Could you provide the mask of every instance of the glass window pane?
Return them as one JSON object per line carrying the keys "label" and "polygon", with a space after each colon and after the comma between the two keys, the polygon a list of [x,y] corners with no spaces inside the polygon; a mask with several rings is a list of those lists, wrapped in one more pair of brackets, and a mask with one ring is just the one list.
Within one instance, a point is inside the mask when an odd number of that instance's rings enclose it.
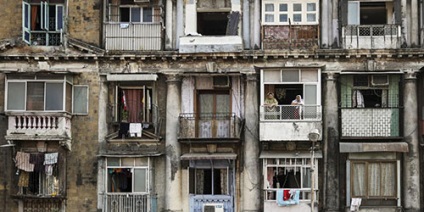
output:
{"label": "glass window pane", "polygon": [[146,192],[147,190],[147,169],[134,169],[134,192]]}
{"label": "glass window pane", "polygon": [[143,22],[152,22],[153,20],[153,11],[151,7],[144,7],[143,10]]}
{"label": "glass window pane", "polygon": [[230,99],[228,94],[218,94],[216,97],[216,112],[219,113],[229,113],[230,111],[230,104],[229,106]]}
{"label": "glass window pane", "polygon": [[88,114],[88,87],[86,86],[74,86],[74,90],[73,109],[73,113],[80,114]]}
{"label": "glass window pane", "polygon": [[316,11],[316,4],[314,3],[307,3],[307,11]]}
{"label": "glass window pane", "polygon": [[381,176],[379,163],[370,163],[368,166],[368,192],[369,196],[380,196],[381,188],[380,180]]}
{"label": "glass window pane", "polygon": [[132,7],[131,10],[131,20],[129,21],[134,22],[141,22],[141,12],[139,7]]}
{"label": "glass window pane", "polygon": [[143,157],[139,158],[135,158],[135,166],[148,166],[148,158],[146,157]]}
{"label": "glass window pane", "polygon": [[107,158],[107,166],[119,166],[120,164],[120,158]]}
{"label": "glass window pane", "polygon": [[302,70],[301,73],[301,81],[304,82],[318,82],[318,71],[314,70]]}
{"label": "glass window pane", "polygon": [[281,72],[280,70],[267,70],[265,71],[264,69],[263,73],[264,77],[264,82],[281,82],[280,76]]}
{"label": "glass window pane", "polygon": [[25,108],[25,82],[8,82],[7,104],[7,110],[24,110]]}
{"label": "glass window pane", "polygon": [[283,82],[299,82],[299,71],[297,70],[283,70],[282,73]]}
{"label": "glass window pane", "polygon": [[57,7],[57,15],[56,19],[57,25],[57,30],[59,30],[63,28],[63,6],[59,5]]}
{"label": "glass window pane", "polygon": [[[305,104],[310,105],[316,105],[317,103],[317,86],[315,85],[305,85],[305,95],[304,100],[303,98]],[[314,107],[313,109],[315,109]]]}
{"label": "glass window pane", "polygon": [[382,189],[381,195],[384,196],[396,196],[396,185],[397,181],[396,176],[396,164],[394,163],[381,163],[381,184],[382,186],[381,191]]}
{"label": "glass window pane", "polygon": [[286,4],[279,4],[279,11],[282,12],[287,12],[288,10],[288,5]]}
{"label": "glass window pane", "polygon": [[286,14],[280,14],[279,19],[280,22],[288,22],[288,15]]}
{"label": "glass window pane", "polygon": [[42,82],[28,82],[27,85],[27,109],[25,110],[43,110],[44,108],[44,83]]}
{"label": "glass window pane", "polygon": [[301,12],[302,10],[302,4],[293,4],[293,11],[297,12]]}
{"label": "glass window pane", "polygon": [[265,17],[265,22],[274,22],[274,15],[272,15],[266,14]]}
{"label": "glass window pane", "polygon": [[352,189],[352,197],[365,196],[366,194],[366,181],[365,168],[365,164],[363,163],[353,163],[352,166],[352,170],[351,174],[352,178],[352,185],[353,185],[351,189]]}
{"label": "glass window pane", "polygon": [[63,83],[46,83],[46,110],[63,110]]}
{"label": "glass window pane", "polygon": [[302,175],[303,179],[302,188],[310,188],[311,186],[311,175],[310,168],[305,168],[307,169],[303,169],[303,177]]}
{"label": "glass window pane", "polygon": [[66,107],[66,111],[70,113],[72,112],[72,85],[68,83],[66,83],[66,101],[65,103]]}
{"label": "glass window pane", "polygon": [[122,166],[134,166],[134,158],[123,158],[121,159],[122,163]]}
{"label": "glass window pane", "polygon": [[293,21],[296,22],[301,22],[302,20],[302,15],[300,14],[294,14],[293,17]]}
{"label": "glass window pane", "polygon": [[314,14],[307,14],[307,21],[310,22],[315,22],[316,20],[316,15]]}
{"label": "glass window pane", "polygon": [[129,8],[120,8],[120,21],[123,22],[130,22],[130,12]]}
{"label": "glass window pane", "polygon": [[274,10],[274,4],[265,4],[265,11],[268,12],[273,12]]}
{"label": "glass window pane", "polygon": [[359,16],[360,10],[359,2],[353,1],[348,1],[348,24],[351,25],[356,25],[360,24]]}

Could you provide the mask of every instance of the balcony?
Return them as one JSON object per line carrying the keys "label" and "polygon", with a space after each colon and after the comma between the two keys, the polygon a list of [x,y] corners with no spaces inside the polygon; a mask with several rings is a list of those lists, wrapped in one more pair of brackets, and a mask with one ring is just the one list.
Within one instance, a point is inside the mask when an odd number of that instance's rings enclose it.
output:
{"label": "balcony", "polygon": [[263,40],[263,50],[276,50],[287,49],[294,50],[292,49],[305,50],[312,50],[318,47],[318,25],[296,25],[292,26],[278,25],[266,25],[262,27],[264,37]]}
{"label": "balcony", "polygon": [[189,211],[207,211],[202,209],[205,207],[203,206],[208,205],[222,205],[223,211],[228,212],[232,212],[234,211],[233,204],[233,197],[228,195],[190,195],[190,208],[193,209]]}
{"label": "balcony", "polygon": [[400,121],[400,108],[341,108],[341,117],[342,137],[347,138],[351,137],[356,138],[360,137],[369,138],[378,138],[397,137],[401,136]]}
{"label": "balcony", "polygon": [[321,105],[305,105],[301,106],[291,105],[279,105],[272,109],[267,108],[263,106],[260,107],[260,141],[280,141],[284,140],[299,141],[309,141],[308,135],[312,130],[317,129],[322,132],[322,109]]}
{"label": "balcony", "polygon": [[[104,211],[109,212],[119,211],[132,212],[149,212],[150,208],[155,208],[156,208],[156,206],[155,201],[156,203],[156,199],[151,199],[150,201],[149,195],[145,194],[134,194],[131,193],[127,194],[108,194],[104,195]],[[153,207],[152,206],[152,204],[155,204],[155,206]]]}
{"label": "balcony", "polygon": [[201,140],[229,141],[230,140],[237,141],[237,143],[240,138],[242,120],[233,113],[212,114],[206,113],[201,114],[189,113],[184,113],[179,115],[180,125],[179,136],[179,140],[190,140],[194,139]]}
{"label": "balcony", "polygon": [[162,49],[162,27],[161,23],[104,23],[105,33],[105,46],[106,50],[117,51],[156,51]]}
{"label": "balcony", "polygon": [[342,32],[343,46],[346,49],[395,49],[400,48],[401,42],[401,27],[398,25],[349,25],[342,28]]}
{"label": "balcony", "polygon": [[71,115],[65,112],[57,112],[53,113],[43,112],[7,112],[6,114],[8,117],[8,126],[6,138],[8,140],[58,140],[58,141],[71,139]]}

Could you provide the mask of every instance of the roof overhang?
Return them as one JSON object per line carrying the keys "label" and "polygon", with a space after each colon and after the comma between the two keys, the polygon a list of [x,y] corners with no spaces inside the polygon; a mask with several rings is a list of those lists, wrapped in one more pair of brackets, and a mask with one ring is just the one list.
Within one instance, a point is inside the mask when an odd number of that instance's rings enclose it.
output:
{"label": "roof overhang", "polygon": [[[311,153],[309,152],[304,151],[300,152],[288,152],[270,151],[262,151],[259,158],[262,159],[266,159],[285,158],[311,158]],[[316,150],[314,153],[314,158],[322,158],[322,153],[320,150]]]}
{"label": "roof overhang", "polygon": [[400,74],[404,74],[403,72],[399,70],[383,71],[356,71],[348,70],[344,70],[339,73],[342,75],[381,75],[379,74],[384,75]]}
{"label": "roof overhang", "polygon": [[234,160],[237,158],[237,154],[233,153],[185,153],[187,154],[183,154],[180,158],[182,160],[224,160],[222,159],[229,160]]}
{"label": "roof overhang", "polygon": [[107,74],[106,77],[107,81],[156,81],[158,77],[158,75],[156,74]]}
{"label": "roof overhang", "polygon": [[340,152],[343,153],[348,153],[369,152],[407,152],[409,151],[408,144],[405,142],[399,142],[381,143],[383,142],[364,143],[344,142],[340,142]]}

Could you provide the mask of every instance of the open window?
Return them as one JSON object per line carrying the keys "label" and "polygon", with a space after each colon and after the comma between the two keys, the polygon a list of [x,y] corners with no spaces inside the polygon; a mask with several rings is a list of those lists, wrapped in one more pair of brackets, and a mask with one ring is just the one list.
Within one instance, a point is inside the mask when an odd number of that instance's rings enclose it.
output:
{"label": "open window", "polygon": [[364,108],[381,107],[388,107],[389,102],[390,98],[399,98],[397,97],[390,97],[389,92],[389,77],[386,75],[354,75],[353,78],[353,85],[354,87],[352,91],[352,107],[360,108],[366,107]]}
{"label": "open window", "polygon": [[130,0],[108,0],[106,21],[110,22],[131,23],[147,23],[158,22],[159,15],[159,8],[154,8],[149,4],[141,4],[137,2]]}
{"label": "open window", "polygon": [[394,17],[393,8],[393,2],[387,1],[389,2],[376,2],[348,1],[348,25],[376,25],[393,24],[393,15]]}
{"label": "open window", "polygon": [[107,158],[107,181],[106,179],[108,193],[149,193],[149,164],[150,158],[146,157],[126,158],[111,158]]}
{"label": "open window", "polygon": [[46,1],[34,0],[23,0],[23,40],[31,45],[56,46],[62,44],[62,38],[64,22],[64,11],[65,0]]}
{"label": "open window", "polygon": [[195,195],[229,195],[233,194],[232,189],[234,185],[233,177],[234,171],[231,165],[228,161],[220,160],[214,160],[210,161],[204,160],[198,160],[194,161],[190,161],[189,176],[189,181],[194,183],[189,183],[189,193]]}
{"label": "open window", "polygon": [[118,112],[117,116],[120,122],[137,123],[152,122],[153,109],[152,98],[152,88],[148,87],[145,85],[140,87],[120,86],[117,89],[117,100],[116,100],[118,107],[117,113]]}

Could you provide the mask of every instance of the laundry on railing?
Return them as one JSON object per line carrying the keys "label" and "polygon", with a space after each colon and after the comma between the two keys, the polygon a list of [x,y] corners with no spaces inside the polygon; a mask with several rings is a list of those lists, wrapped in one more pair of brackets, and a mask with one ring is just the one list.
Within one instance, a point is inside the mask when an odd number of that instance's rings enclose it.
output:
{"label": "laundry on railing", "polygon": [[350,211],[359,211],[359,208],[361,204],[362,200],[361,198],[352,198],[351,202]]}
{"label": "laundry on railing", "polygon": [[294,189],[281,189],[277,190],[277,197],[276,199],[278,206],[287,206],[299,204],[299,202],[300,190]]}

